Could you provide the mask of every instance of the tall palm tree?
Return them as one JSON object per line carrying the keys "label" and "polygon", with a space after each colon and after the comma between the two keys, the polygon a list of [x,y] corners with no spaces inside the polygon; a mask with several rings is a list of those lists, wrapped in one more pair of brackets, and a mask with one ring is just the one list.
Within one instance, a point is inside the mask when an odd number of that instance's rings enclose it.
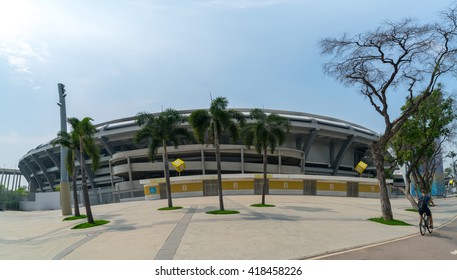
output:
{"label": "tall palm tree", "polygon": [[93,119],[86,117],[81,120],[74,118],[69,118],[68,121],[72,128],[72,134],[78,139],[79,145],[80,158],[79,159],[80,163],[82,183],[83,195],[88,223],[95,224],[93,217],[91,209],[85,173],[85,159],[84,154],[86,153],[92,160],[92,170],[94,171],[98,169],[100,165],[100,155],[98,146],[97,146],[93,137],[96,131],[96,129],[92,123]]}
{"label": "tall palm tree", "polygon": [[290,127],[289,121],[285,118],[273,113],[267,115],[262,109],[252,109],[249,117],[255,121],[247,124],[242,131],[242,139],[248,148],[251,146],[255,147],[257,153],[263,155],[263,177],[262,200],[262,204],[265,204],[265,196],[268,185],[267,176],[267,156],[268,148],[270,148],[271,153],[274,153],[276,147],[282,145],[285,139],[286,133],[289,131]]}
{"label": "tall palm tree", "polygon": [[68,149],[66,160],[66,167],[69,174],[71,174],[72,180],[75,216],[80,216],[78,197],[77,193],[76,176],[75,159],[75,155],[79,146],[79,140],[75,133],[69,133],[65,131],[61,131],[56,135],[59,136],[50,143],[55,146],[55,145],[60,144]]}
{"label": "tall palm tree", "polygon": [[144,139],[149,139],[148,154],[151,161],[153,161],[159,147],[160,145],[163,148],[162,155],[164,166],[164,176],[166,180],[167,195],[168,201],[168,207],[173,207],[172,203],[170,179],[167,147],[168,143],[172,143],[177,149],[180,139],[190,139],[191,135],[188,130],[181,126],[185,121],[185,118],[176,110],[169,108],[157,115],[155,115],[143,112],[138,113],[136,119],[137,124],[142,127],[135,135],[135,141],[138,142]]}
{"label": "tall palm tree", "polygon": [[197,110],[191,113],[189,117],[189,122],[193,129],[195,136],[199,142],[203,144],[206,138],[207,141],[215,146],[215,150],[217,169],[218,192],[219,198],[220,210],[225,211],[224,206],[222,192],[221,165],[220,154],[220,149],[219,145],[220,141],[220,136],[223,131],[228,131],[235,142],[239,137],[239,129],[237,123],[243,126],[245,123],[245,117],[241,112],[231,109],[227,109],[228,101],[225,97],[218,97],[212,101],[209,110]]}

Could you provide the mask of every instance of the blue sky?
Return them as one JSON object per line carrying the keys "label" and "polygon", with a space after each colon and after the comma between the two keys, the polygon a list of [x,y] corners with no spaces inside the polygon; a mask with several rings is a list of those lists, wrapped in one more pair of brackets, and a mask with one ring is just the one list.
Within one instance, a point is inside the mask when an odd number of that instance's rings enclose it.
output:
{"label": "blue sky", "polygon": [[[15,168],[20,158],[33,148],[52,139],[60,128],[57,83],[64,83],[67,91],[67,116],[72,117],[92,117],[95,123],[131,116],[141,111],[157,112],[164,108],[186,109],[207,108],[210,102],[209,94],[227,97],[231,108],[267,108],[305,112],[329,116],[357,123],[380,133],[384,123],[368,102],[358,94],[356,88],[347,88],[323,74],[322,65],[329,58],[320,56],[318,42],[325,37],[359,33],[374,29],[385,21],[411,17],[426,22],[437,21],[438,13],[455,1],[399,0],[302,0],[232,0],[175,0],[143,1],[139,0],[53,1],[0,0],[0,167]],[[392,114],[396,114],[404,99],[403,95],[392,100]],[[455,91],[456,85],[450,83],[445,85],[449,92]]]}

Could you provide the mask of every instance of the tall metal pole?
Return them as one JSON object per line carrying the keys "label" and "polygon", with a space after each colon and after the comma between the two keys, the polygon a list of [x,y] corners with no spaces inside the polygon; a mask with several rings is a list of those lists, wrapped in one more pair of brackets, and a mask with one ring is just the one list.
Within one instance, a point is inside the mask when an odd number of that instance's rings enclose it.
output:
{"label": "tall metal pole", "polygon": [[[60,194],[62,214],[64,216],[68,215],[72,215],[71,203],[70,194],[70,186],[67,169],[65,164],[68,151],[67,152],[67,148],[61,145],[60,170],[60,180],[61,178],[60,187]],[[65,96],[66,98],[65,90],[65,86],[59,82],[58,87],[59,99],[59,103],[57,103],[60,107],[60,112],[61,132],[67,132],[66,111]]]}

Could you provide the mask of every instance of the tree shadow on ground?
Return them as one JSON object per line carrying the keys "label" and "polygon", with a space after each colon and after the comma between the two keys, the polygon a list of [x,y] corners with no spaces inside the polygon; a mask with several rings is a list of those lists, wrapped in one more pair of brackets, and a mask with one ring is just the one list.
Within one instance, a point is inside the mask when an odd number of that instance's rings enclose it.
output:
{"label": "tree shadow on ground", "polygon": [[285,221],[296,221],[303,220],[303,218],[299,216],[269,213],[258,213],[260,214],[254,213],[245,213],[247,214],[241,213],[243,214],[239,214],[243,220],[248,220],[255,221],[264,220]]}
{"label": "tree shadow on ground", "polygon": [[303,206],[284,206],[286,207],[281,207],[281,209],[285,209],[297,211],[302,212],[332,212],[334,213],[337,212],[328,208],[307,207]]}

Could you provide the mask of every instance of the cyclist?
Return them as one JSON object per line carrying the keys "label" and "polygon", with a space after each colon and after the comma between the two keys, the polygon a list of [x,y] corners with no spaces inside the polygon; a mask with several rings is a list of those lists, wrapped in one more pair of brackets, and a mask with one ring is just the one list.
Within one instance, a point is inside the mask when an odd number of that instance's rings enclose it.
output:
{"label": "cyclist", "polygon": [[433,228],[433,221],[431,212],[429,207],[429,203],[435,206],[434,202],[428,194],[427,195],[423,189],[421,192],[422,196],[419,198],[419,202],[418,204],[419,208],[420,224],[422,224],[422,215],[425,211],[426,214],[429,218],[429,224],[430,228]]}

